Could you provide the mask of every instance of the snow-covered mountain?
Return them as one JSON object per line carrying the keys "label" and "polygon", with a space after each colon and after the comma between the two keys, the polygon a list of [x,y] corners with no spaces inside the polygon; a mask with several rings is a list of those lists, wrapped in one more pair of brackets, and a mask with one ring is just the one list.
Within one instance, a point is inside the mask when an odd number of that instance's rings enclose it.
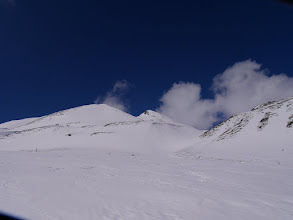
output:
{"label": "snow-covered mountain", "polygon": [[235,159],[239,158],[256,159],[262,158],[279,160],[290,159],[293,155],[293,97],[288,98],[276,101],[271,101],[254,107],[251,111],[238,114],[230,117],[230,118],[200,135],[195,145],[179,152],[179,155],[202,157],[225,158]]}
{"label": "snow-covered mountain", "polygon": [[29,219],[51,220],[56,219],[103,219],[107,220],[118,219],[145,219],[149,220],[166,219],[261,219],[265,220],[286,219],[291,220],[293,215],[293,178],[292,174],[293,124],[293,98],[267,103],[256,107],[251,111],[235,115],[217,126],[205,132],[177,123],[165,116],[153,111],[149,110],[136,117],[105,105],[87,105],[59,112],[39,118],[32,118],[8,122],[0,125],[0,211]]}
{"label": "snow-covered mountain", "polygon": [[170,152],[184,148],[193,144],[195,140],[202,132],[189,126],[184,125],[177,123],[165,116],[153,111],[149,110],[136,117],[104,104],[92,104],[58,112],[52,114],[37,118],[26,119],[8,122],[0,125],[0,148],[7,150],[39,150],[53,148],[65,148],[69,146],[76,146],[108,148],[115,148],[139,152],[150,152],[155,150],[159,151]]}
{"label": "snow-covered mountain", "polygon": [[205,132],[196,129],[189,126],[177,123],[162,114],[149,110],[136,117],[104,104],[95,104],[78,107],[58,112],[38,118],[31,118],[4,123],[0,125],[0,149],[5,150],[36,150],[56,148],[78,147],[82,146],[86,147],[115,148],[139,152],[150,152],[154,151],[171,152],[179,151],[178,155],[197,157],[230,158],[255,158],[264,157],[274,159],[286,158],[292,155],[293,147],[293,97],[258,105],[250,111],[232,116],[220,124]]}

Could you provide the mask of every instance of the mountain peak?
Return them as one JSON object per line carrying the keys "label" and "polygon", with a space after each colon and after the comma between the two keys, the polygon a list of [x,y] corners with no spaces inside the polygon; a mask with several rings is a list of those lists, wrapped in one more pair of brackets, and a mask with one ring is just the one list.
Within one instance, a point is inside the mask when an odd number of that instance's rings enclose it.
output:
{"label": "mountain peak", "polygon": [[169,118],[167,116],[163,115],[162,114],[152,110],[147,110],[140,115],[137,117],[143,120],[148,120],[158,122],[163,122],[168,123],[175,124],[175,122]]}
{"label": "mountain peak", "polygon": [[161,116],[161,114],[152,110],[147,110],[140,115],[148,115],[153,117],[157,116]]}

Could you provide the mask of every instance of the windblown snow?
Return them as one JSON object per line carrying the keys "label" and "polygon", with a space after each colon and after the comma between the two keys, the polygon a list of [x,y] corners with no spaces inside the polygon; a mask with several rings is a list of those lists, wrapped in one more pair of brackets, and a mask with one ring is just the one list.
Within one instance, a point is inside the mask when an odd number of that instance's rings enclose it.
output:
{"label": "windblown snow", "polygon": [[43,117],[24,119],[0,124],[0,211],[28,219],[242,219],[293,219],[293,97],[287,99],[271,102],[257,106],[252,111],[235,115],[208,131],[201,131],[189,126],[178,123],[159,113],[149,110],[136,117],[106,105],[87,105],[51,114]]}

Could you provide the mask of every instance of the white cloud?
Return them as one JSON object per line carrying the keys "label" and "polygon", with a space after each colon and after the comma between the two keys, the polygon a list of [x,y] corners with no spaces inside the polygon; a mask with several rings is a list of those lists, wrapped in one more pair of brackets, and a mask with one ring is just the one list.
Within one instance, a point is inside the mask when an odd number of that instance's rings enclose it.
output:
{"label": "white cloud", "polygon": [[226,114],[226,116],[244,111],[247,111],[256,105],[272,100],[288,97],[293,95],[293,79],[284,74],[268,76],[267,71],[261,69],[261,65],[253,61],[247,60],[249,61],[240,62],[235,64],[223,73],[215,77],[213,83],[213,90],[216,95],[216,103],[219,110]]}
{"label": "white cloud", "polygon": [[127,92],[128,91],[130,86],[128,82],[125,80],[120,80],[115,83],[113,87],[105,96],[101,97],[97,97],[97,98],[94,102],[94,103],[99,104],[106,104],[110,106],[121,110],[126,112],[128,110],[128,106],[125,101],[124,97]]}
{"label": "white cloud", "polygon": [[211,111],[214,104],[213,100],[202,100],[200,96],[201,91],[201,87],[199,84],[191,83],[179,82],[181,83],[174,83],[171,89],[166,93],[163,96],[160,100],[163,104],[156,110],[174,119],[179,122],[186,124],[192,125],[201,128],[205,128],[207,124],[211,125],[216,119],[213,111]]}
{"label": "white cloud", "polygon": [[245,111],[248,111],[255,106],[268,101],[293,96],[293,78],[284,74],[268,76],[267,71],[261,69],[261,65],[251,60],[236,63],[214,78],[212,87],[215,97],[214,99],[201,99],[201,88],[199,84],[183,82],[173,84],[170,90],[165,93],[160,100],[162,105],[156,110],[180,122],[202,129],[207,129],[214,123],[222,119],[221,117],[227,117],[233,114]]}

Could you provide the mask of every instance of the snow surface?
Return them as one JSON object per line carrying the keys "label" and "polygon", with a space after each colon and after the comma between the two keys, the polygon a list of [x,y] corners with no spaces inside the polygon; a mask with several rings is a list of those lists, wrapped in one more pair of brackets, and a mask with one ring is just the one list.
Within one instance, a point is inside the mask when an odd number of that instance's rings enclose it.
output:
{"label": "snow surface", "polygon": [[293,98],[258,106],[249,112],[236,115],[220,125],[206,132],[178,123],[156,112],[149,110],[136,117],[105,105],[88,105],[55,113],[44,117],[9,122],[0,125],[0,211],[30,219],[162,219],[293,219],[293,163],[292,158],[293,128],[289,126],[292,119]]}
{"label": "snow surface", "polygon": [[14,129],[18,127],[31,122],[37,119],[38,118],[26,118],[28,119],[15,120],[0,124],[0,129],[6,130],[9,129]]}

